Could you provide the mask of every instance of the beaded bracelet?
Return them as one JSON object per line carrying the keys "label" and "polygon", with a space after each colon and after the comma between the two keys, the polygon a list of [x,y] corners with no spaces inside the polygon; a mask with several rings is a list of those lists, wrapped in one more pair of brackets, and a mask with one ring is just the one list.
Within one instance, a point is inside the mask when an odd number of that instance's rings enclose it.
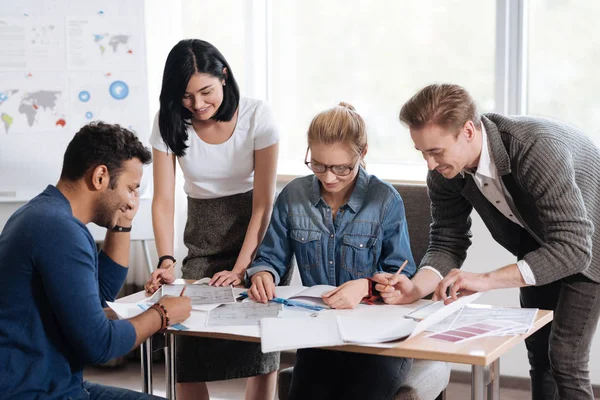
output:
{"label": "beaded bracelet", "polygon": [[159,303],[156,303],[151,306],[151,308],[156,310],[159,314],[161,317],[161,327],[159,331],[160,332],[161,332],[167,329],[169,322],[168,314],[166,309],[163,305]]}

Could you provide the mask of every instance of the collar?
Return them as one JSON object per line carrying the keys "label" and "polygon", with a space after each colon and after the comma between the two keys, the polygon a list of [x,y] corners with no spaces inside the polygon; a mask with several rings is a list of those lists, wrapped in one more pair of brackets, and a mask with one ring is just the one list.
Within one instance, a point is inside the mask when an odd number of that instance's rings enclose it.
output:
{"label": "collar", "polygon": [[496,174],[494,162],[489,151],[488,142],[488,136],[485,127],[482,122],[481,126],[482,136],[482,147],[478,165],[477,167],[476,174],[484,176],[493,179],[497,176]]}
{"label": "collar", "polygon": [[511,173],[511,165],[507,150],[502,140],[500,131],[493,119],[499,115],[490,113],[481,116],[482,126],[485,126],[488,138],[490,159],[493,159],[498,176],[507,175]]}
{"label": "collar", "polygon": [[[370,175],[364,170],[362,166],[358,165],[359,171],[357,175],[357,180],[354,188],[346,205],[355,212],[358,212],[363,203],[367,193]],[[316,207],[320,201],[326,202],[322,199],[320,182],[316,175],[313,175],[310,200],[312,205]]]}

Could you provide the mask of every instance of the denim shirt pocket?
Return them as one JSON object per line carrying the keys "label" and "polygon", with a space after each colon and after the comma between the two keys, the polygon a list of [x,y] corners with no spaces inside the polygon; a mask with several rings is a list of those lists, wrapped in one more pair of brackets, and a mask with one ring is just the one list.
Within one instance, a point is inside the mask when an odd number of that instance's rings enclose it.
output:
{"label": "denim shirt pocket", "polygon": [[320,267],[321,261],[321,232],[316,230],[292,229],[290,235],[294,242],[294,251],[297,263],[299,268],[307,270]]}
{"label": "denim shirt pocket", "polygon": [[341,267],[352,275],[353,279],[368,277],[372,276],[376,270],[376,249],[375,245],[377,241],[377,237],[372,235],[346,234],[343,238]]}

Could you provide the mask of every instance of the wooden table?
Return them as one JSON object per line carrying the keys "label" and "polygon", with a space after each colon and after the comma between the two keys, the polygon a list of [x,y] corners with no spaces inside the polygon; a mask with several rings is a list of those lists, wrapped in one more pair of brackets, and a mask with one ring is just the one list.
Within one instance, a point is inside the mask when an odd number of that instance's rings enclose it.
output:
{"label": "wooden table", "polygon": [[[459,343],[448,343],[424,337],[430,333],[424,332],[407,341],[385,343],[337,346],[327,348],[333,350],[440,361],[472,365],[472,384],[471,399],[476,400],[484,400],[487,387],[487,400],[499,400],[499,360],[502,355],[529,336],[551,321],[553,317],[552,311],[540,310],[537,314],[533,327],[528,334],[496,337],[491,336]],[[167,399],[176,399],[175,386],[175,345],[176,337],[180,335],[215,338],[253,342],[260,342],[260,332],[257,326],[235,327],[203,327],[196,331],[185,331],[167,330],[166,342]],[[144,393],[152,393],[151,370],[151,344],[150,339],[142,345],[142,376]],[[202,326],[201,318],[206,318],[207,313],[195,312],[196,326]],[[139,301],[139,294],[134,294],[119,301]]]}

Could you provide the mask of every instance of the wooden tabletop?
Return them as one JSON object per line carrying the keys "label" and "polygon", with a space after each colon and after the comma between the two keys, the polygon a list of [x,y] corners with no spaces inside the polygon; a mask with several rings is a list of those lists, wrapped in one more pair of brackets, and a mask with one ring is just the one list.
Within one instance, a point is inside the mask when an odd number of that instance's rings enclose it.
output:
{"label": "wooden tabletop", "polygon": [[[337,346],[326,348],[344,351],[392,356],[444,361],[456,363],[487,366],[516,345],[551,321],[553,317],[553,311],[539,310],[537,314],[532,328],[528,334],[504,336],[491,336],[478,339],[469,340],[462,343],[453,343],[427,338],[430,332],[424,332],[409,340],[385,343]],[[217,330],[212,332],[202,331],[182,331],[168,330],[168,334],[216,338],[254,342],[260,342],[260,335],[258,327],[243,327],[227,327],[199,328]],[[118,300],[122,302],[135,302],[144,298],[143,293],[137,293]]]}

